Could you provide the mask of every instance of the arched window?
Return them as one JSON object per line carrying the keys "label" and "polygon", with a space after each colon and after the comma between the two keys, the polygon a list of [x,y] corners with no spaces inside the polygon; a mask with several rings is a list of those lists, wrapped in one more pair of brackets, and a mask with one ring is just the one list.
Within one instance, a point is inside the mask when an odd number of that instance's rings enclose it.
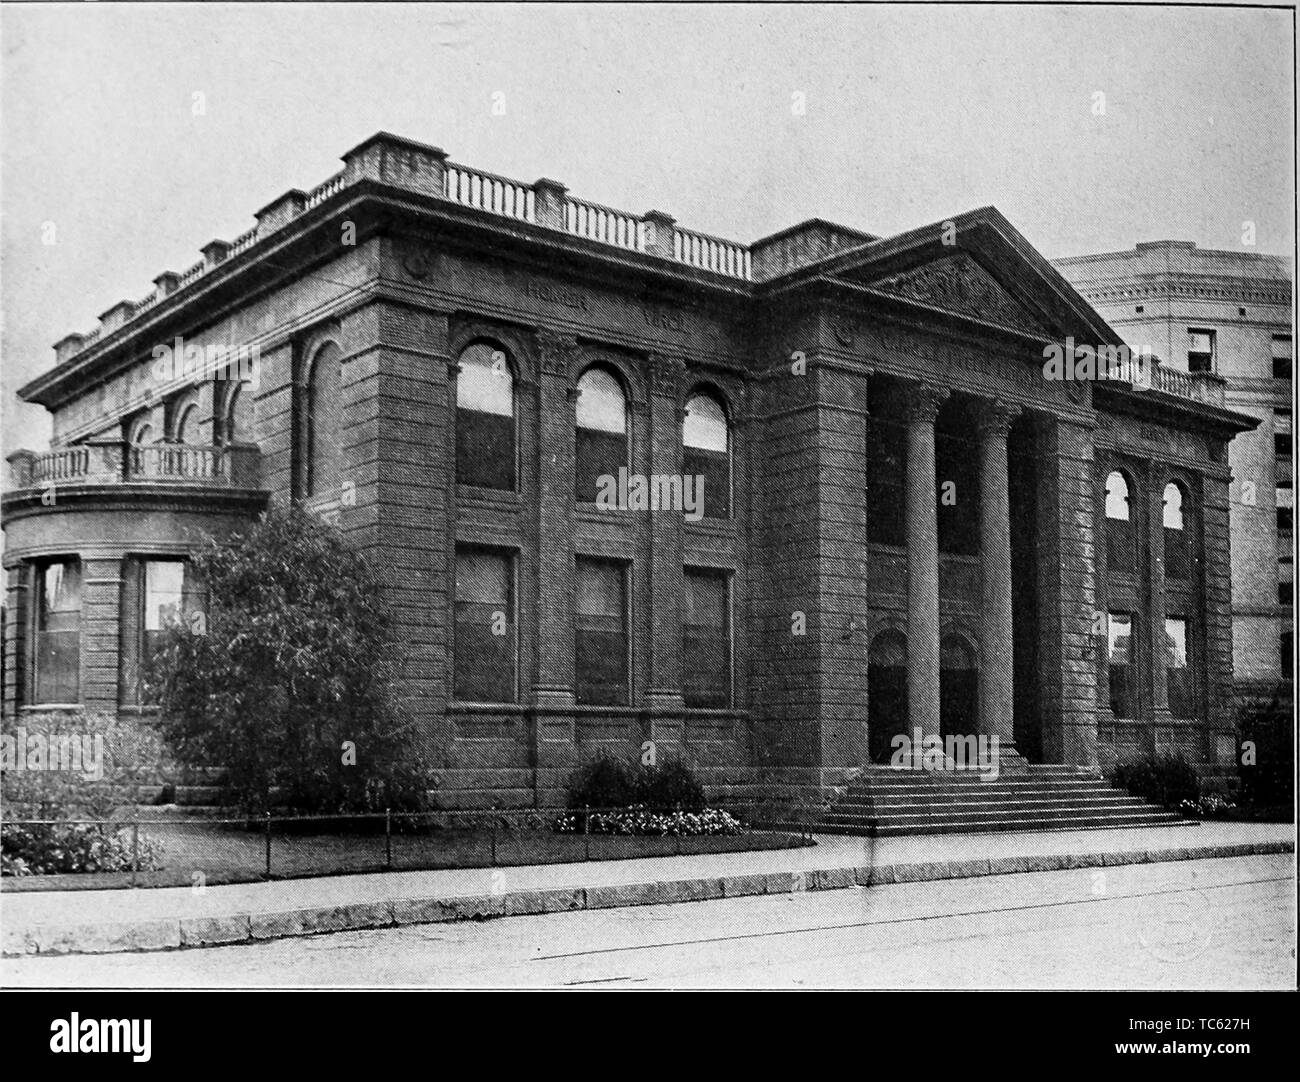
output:
{"label": "arched window", "polygon": [[337,345],[329,341],[316,352],[311,362],[307,383],[305,448],[306,454],[305,491],[309,497],[336,491],[340,485],[341,439],[341,354]]}
{"label": "arched window", "polygon": [[968,643],[960,635],[950,634],[942,639],[940,645],[940,731],[943,736],[975,736],[978,731],[978,675],[975,655]]}
{"label": "arched window", "polygon": [[1190,550],[1185,511],[1186,503],[1183,490],[1177,482],[1171,482],[1166,485],[1163,495],[1163,515],[1164,567],[1166,578],[1186,579],[1190,571]]}
{"label": "arched window", "polygon": [[131,426],[128,441],[134,445],[150,444],[156,441],[153,425],[148,416],[137,419]]}
{"label": "arched window", "polygon": [[456,379],[456,478],[459,483],[497,490],[514,491],[516,487],[515,381],[509,358],[499,347],[487,342],[477,342],[467,347],[458,358],[459,369]]}
{"label": "arched window", "polygon": [[253,442],[252,409],[252,392],[246,392],[242,384],[234,384],[226,396],[223,406],[214,419],[214,435],[216,444],[223,446],[231,444]]}
{"label": "arched window", "polygon": [[887,629],[874,636],[868,651],[868,715],[870,756],[874,762],[889,762],[894,750],[891,742],[896,735],[907,735],[908,717],[907,676],[907,641],[902,633],[893,629]]}
{"label": "arched window", "polygon": [[180,406],[177,413],[174,427],[173,440],[179,444],[197,444],[199,440],[199,408],[197,403],[190,402]]}
{"label": "arched window", "polygon": [[720,401],[710,393],[695,393],[687,400],[683,428],[683,471],[686,477],[703,479],[703,516],[726,520],[731,514],[731,463],[729,429],[725,411]]}
{"label": "arched window", "polygon": [[1107,556],[1107,572],[1132,573],[1135,562],[1134,537],[1130,491],[1130,485],[1125,475],[1119,471],[1112,471],[1106,479],[1105,504]]}
{"label": "arched window", "polygon": [[608,477],[617,480],[620,468],[628,468],[629,456],[626,395],[618,378],[605,367],[593,367],[584,372],[578,382],[578,396],[576,406],[576,456],[575,485],[576,499],[581,502],[595,502],[602,488],[601,477]]}

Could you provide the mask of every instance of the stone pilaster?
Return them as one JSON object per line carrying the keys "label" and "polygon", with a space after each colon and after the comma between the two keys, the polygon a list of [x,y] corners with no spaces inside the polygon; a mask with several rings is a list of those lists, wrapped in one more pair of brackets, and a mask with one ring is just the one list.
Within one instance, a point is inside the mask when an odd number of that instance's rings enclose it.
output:
{"label": "stone pilaster", "polygon": [[[1104,613],[1098,613],[1098,576],[1093,432],[1092,425],[1055,418],[1044,418],[1039,477],[1039,635],[1038,669],[1043,761],[1084,766],[1097,766],[1098,668],[1105,663]],[[1101,634],[1094,637],[1094,627],[1099,619]]]}
{"label": "stone pilaster", "polygon": [[532,705],[537,709],[536,754],[538,768],[568,763],[576,757],[574,673],[574,454],[575,396],[571,385],[579,353],[576,340],[544,329],[537,333],[537,352],[539,357],[537,462],[538,568],[537,641],[545,646],[538,654],[536,679],[531,690]]}
{"label": "stone pilaster", "polygon": [[121,558],[87,557],[82,558],[81,629],[80,644],[81,664],[80,701],[88,712],[116,712],[119,699],[119,618],[121,587]]}
{"label": "stone pilaster", "polygon": [[[645,697],[652,713],[650,738],[657,743],[659,752],[677,755],[684,737],[682,712],[684,708],[682,689],[683,517],[680,510],[666,509],[649,512],[649,609],[650,625],[648,682]],[[685,366],[679,358],[654,353],[650,358],[651,392],[649,406],[651,473],[662,476],[679,474],[682,468],[681,439],[682,412],[678,399]]]}
{"label": "stone pilaster", "polygon": [[[1146,535],[1139,538],[1138,553],[1147,560],[1146,579],[1147,611],[1149,615],[1149,630],[1145,638],[1150,654],[1152,720],[1154,725],[1167,725],[1171,717],[1168,701],[1165,626],[1166,605],[1163,530],[1163,496],[1165,469],[1162,464],[1151,462],[1148,466],[1143,486],[1145,499],[1140,509],[1142,513],[1134,523]],[[1150,739],[1157,740],[1154,730]]]}
{"label": "stone pilaster", "polygon": [[1010,751],[1014,742],[1014,662],[1010,508],[1008,482],[1008,437],[1011,424],[1021,410],[998,399],[985,402],[978,422],[980,475],[980,547],[982,594],[981,617],[984,669],[979,675],[980,732],[998,736],[1002,752]]}
{"label": "stone pilaster", "polygon": [[939,573],[935,464],[935,418],[949,392],[928,384],[915,384],[910,387],[907,410],[906,515],[908,582],[908,640],[907,667],[909,724],[927,736],[940,733],[940,652]]}

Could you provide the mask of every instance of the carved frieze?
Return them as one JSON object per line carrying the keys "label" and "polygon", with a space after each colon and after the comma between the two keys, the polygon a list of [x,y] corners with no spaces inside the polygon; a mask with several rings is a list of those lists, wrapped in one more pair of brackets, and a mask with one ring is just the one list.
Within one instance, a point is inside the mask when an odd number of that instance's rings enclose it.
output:
{"label": "carved frieze", "polygon": [[969,254],[962,252],[927,265],[871,283],[873,288],[960,314],[1037,334],[1050,334],[1049,330],[1041,320],[1007,290]]}
{"label": "carved frieze", "polygon": [[576,337],[563,335],[546,328],[541,328],[536,333],[537,350],[543,374],[566,378],[573,372],[577,364],[580,352]]}

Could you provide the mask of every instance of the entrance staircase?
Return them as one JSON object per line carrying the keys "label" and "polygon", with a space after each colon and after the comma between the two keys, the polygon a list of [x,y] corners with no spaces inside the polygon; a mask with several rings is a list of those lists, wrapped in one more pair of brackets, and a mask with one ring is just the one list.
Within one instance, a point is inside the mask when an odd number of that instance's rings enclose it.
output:
{"label": "entrance staircase", "polygon": [[866,767],[849,785],[844,796],[828,804],[808,827],[813,833],[864,835],[874,832],[875,836],[1119,828],[1185,823],[1177,814],[1147,803],[1107,784],[1099,771],[1069,766],[1024,764],[1022,759],[1013,769],[1003,771],[996,780],[985,781],[972,773],[905,771],[883,766]]}

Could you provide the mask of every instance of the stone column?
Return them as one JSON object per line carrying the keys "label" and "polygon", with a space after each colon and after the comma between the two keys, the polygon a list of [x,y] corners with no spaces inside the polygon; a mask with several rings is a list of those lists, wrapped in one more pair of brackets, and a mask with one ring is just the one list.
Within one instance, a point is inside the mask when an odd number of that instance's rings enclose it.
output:
{"label": "stone column", "polygon": [[979,675],[979,702],[980,732],[997,736],[1003,754],[1013,747],[1014,679],[1013,622],[1009,492],[1008,487],[1008,435],[1011,424],[1020,411],[1019,407],[995,399],[984,402],[978,422],[980,474],[979,490],[982,599],[981,613],[983,668]]}
{"label": "stone column", "polygon": [[928,384],[915,384],[909,391],[907,406],[906,520],[908,580],[908,640],[907,663],[909,728],[920,729],[925,736],[940,733],[940,665],[939,576],[935,460],[935,416],[949,392]]}
{"label": "stone column", "polygon": [[532,689],[532,704],[537,708],[536,735],[536,761],[540,769],[572,763],[576,756],[573,630],[574,596],[574,421],[575,399],[570,380],[579,350],[575,339],[542,328],[537,334],[539,365],[538,393],[537,482],[538,590],[536,640],[541,646],[537,654],[537,678]]}

